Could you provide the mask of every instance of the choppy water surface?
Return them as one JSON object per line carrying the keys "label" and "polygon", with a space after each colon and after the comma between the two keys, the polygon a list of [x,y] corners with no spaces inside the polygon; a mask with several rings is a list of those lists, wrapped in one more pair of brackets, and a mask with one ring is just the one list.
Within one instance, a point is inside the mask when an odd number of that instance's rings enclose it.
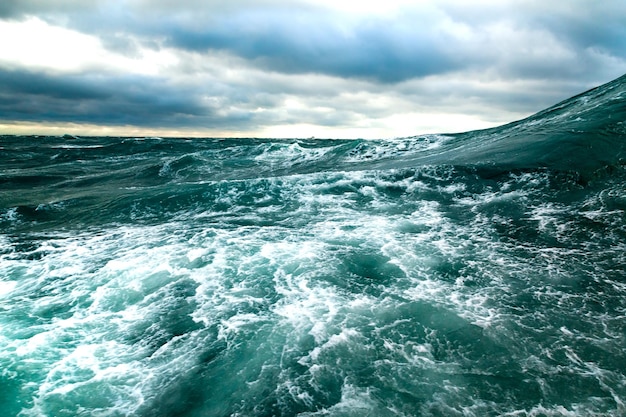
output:
{"label": "choppy water surface", "polygon": [[0,136],[0,415],[11,416],[626,416],[626,172],[623,163],[626,134],[626,80],[622,78],[520,122],[494,129],[458,135],[417,137],[385,141],[26,137]]}

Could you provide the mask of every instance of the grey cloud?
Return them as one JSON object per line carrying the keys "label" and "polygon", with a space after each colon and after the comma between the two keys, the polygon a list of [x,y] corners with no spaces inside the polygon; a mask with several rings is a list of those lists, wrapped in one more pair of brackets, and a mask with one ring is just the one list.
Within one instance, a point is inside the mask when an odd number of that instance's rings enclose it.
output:
{"label": "grey cloud", "polygon": [[[516,31],[541,33],[554,39],[570,49],[574,54],[578,54],[579,62],[583,65],[588,57],[589,50],[594,50],[622,59],[626,58],[626,3],[622,0],[608,0],[600,2],[591,2],[587,0],[569,0],[565,2],[553,2],[542,0],[521,0],[513,2],[502,2],[481,7],[468,2],[447,1],[440,6],[442,11],[454,21],[465,25],[473,31],[479,32],[495,24],[504,24]],[[511,49],[520,48],[516,51],[529,51],[543,46],[541,40],[536,39],[531,42],[510,45]],[[557,77],[564,69],[555,66],[551,74]],[[552,57],[554,64],[558,63],[558,57]],[[538,61],[531,64],[540,64]]]}
{"label": "grey cloud", "polygon": [[129,125],[154,128],[182,128],[240,130],[251,130],[268,125],[284,123],[309,123],[327,126],[339,126],[354,119],[355,115],[353,111],[337,109],[331,112],[320,110],[321,105],[330,101],[320,98],[313,108],[291,109],[283,103],[288,96],[272,89],[289,89],[285,82],[264,87],[262,80],[257,80],[246,86],[222,84],[205,79],[207,86],[198,80],[186,86],[176,85],[164,79],[138,76],[87,75],[53,75],[36,72],[0,70],[0,120],[10,121],[64,122],[106,125]]}
{"label": "grey cloud", "polygon": [[[161,16],[152,21],[134,21],[128,16],[116,20],[115,28],[102,26],[100,35],[110,38],[113,32],[134,28],[135,36],[162,39],[164,45],[186,50],[201,52],[211,51],[225,51],[248,60],[255,66],[268,70],[294,74],[303,73],[317,73],[349,78],[359,78],[388,83],[454,70],[460,68],[460,63],[447,46],[448,40],[445,34],[432,25],[426,17],[415,16],[411,21],[393,21],[372,18],[364,21],[334,19],[327,16],[321,10],[274,9],[254,9],[216,16],[192,19],[188,14],[175,14],[170,17]],[[89,25],[93,31],[97,24]]]}
{"label": "grey cloud", "polygon": [[[101,37],[105,46],[115,51],[133,55],[137,45],[157,47],[159,41],[161,45],[192,51],[224,51],[248,60],[257,67],[290,74],[317,73],[349,78],[358,78],[387,83],[454,70],[461,66],[456,54],[447,47],[449,40],[444,32],[436,27],[437,20],[430,15],[418,13],[401,20],[394,20],[372,17],[362,20],[343,14],[335,17],[326,10],[298,4],[293,5],[282,2],[268,2],[246,6],[247,2],[234,2],[236,6],[199,6],[197,10],[185,5],[177,9],[168,1],[160,1],[150,10],[147,2],[125,9],[102,6],[97,13],[83,9],[67,15],[70,27]],[[58,14],[43,11],[40,17],[58,23]]]}
{"label": "grey cloud", "polygon": [[[467,70],[493,71],[496,76],[537,79],[577,78],[603,68],[597,58],[598,53],[624,61],[626,56],[626,28],[622,16],[626,16],[626,4],[621,0],[608,0],[597,4],[582,0],[572,0],[566,3],[528,0],[480,5],[451,0],[409,7],[401,15],[360,17],[342,13],[338,14],[300,2],[242,0],[225,2],[157,0],[128,0],[121,7],[109,2],[88,2],[70,12],[66,11],[75,1],[66,0],[55,7],[43,1],[27,0],[23,9],[33,10],[41,6],[41,17],[65,13],[71,27],[101,36],[105,47],[134,57],[139,46],[157,49],[159,45],[203,53],[221,51],[246,59],[250,65],[266,70],[292,74],[314,73],[390,84],[427,76]],[[528,32],[554,40],[571,51],[571,58],[535,53],[545,43],[538,37],[528,38]],[[518,33],[515,39],[504,40],[488,36],[489,29],[499,23]],[[455,31],[454,25],[467,30],[470,36]]]}
{"label": "grey cloud", "polygon": [[76,80],[75,77],[66,77],[60,78],[34,73],[23,71],[12,71],[0,70],[0,92],[4,94],[11,94],[16,96],[25,95],[45,97],[49,97],[55,99],[78,100],[103,100],[112,94],[103,89],[90,84],[84,80]]}
{"label": "grey cloud", "polygon": [[198,97],[191,90],[176,88],[167,84],[164,80],[141,77],[67,76],[55,76],[33,72],[0,70],[0,113],[5,120],[40,121],[63,121],[80,123],[119,124],[130,124],[140,126],[160,126],[169,127],[203,123],[227,123],[229,118],[215,116],[215,110],[201,104]]}
{"label": "grey cloud", "polygon": [[80,11],[93,10],[102,1],[96,0],[57,0],[53,1],[45,0],[9,0],[0,2],[0,18],[20,18],[26,15],[37,15],[50,13],[55,14],[64,13],[73,14]]}
{"label": "grey cloud", "polygon": [[[536,23],[548,29],[560,39],[577,49],[595,48],[615,56],[626,57],[626,2],[621,2],[620,7],[608,8],[601,2],[596,5],[597,9],[587,10],[575,15],[567,14],[558,16],[547,14],[538,17]],[[596,10],[606,8],[601,14]]]}

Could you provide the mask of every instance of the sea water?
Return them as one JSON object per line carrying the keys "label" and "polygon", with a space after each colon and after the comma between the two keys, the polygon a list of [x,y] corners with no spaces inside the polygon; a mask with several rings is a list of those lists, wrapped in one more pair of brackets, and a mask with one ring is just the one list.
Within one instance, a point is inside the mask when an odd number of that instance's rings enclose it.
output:
{"label": "sea water", "polygon": [[626,207],[626,78],[621,78],[522,121],[486,131],[385,140],[311,140],[0,136],[0,416],[615,416],[626,415]]}

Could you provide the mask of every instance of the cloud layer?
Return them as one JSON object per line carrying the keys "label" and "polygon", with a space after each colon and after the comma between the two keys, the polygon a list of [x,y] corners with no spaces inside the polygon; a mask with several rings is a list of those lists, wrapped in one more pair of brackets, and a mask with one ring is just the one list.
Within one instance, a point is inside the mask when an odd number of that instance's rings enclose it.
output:
{"label": "cloud layer", "polygon": [[611,0],[596,4],[581,0],[556,3],[533,1],[492,2],[429,1],[419,2],[362,2],[355,6],[331,2],[241,1],[221,2],[155,0],[97,1],[60,1],[26,0],[0,5],[0,36],[12,41],[0,44],[0,132],[9,131],[24,122],[43,130],[46,124],[70,123],[124,129],[147,129],[215,136],[283,136],[388,137],[430,132],[448,132],[481,128],[517,119],[626,72],[626,2]]}

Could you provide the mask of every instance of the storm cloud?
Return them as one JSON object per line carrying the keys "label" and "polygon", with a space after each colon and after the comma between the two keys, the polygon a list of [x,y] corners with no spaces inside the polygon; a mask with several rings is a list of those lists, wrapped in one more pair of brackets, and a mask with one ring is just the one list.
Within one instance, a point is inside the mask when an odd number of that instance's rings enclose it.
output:
{"label": "storm cloud", "polygon": [[196,51],[221,50],[230,52],[268,70],[289,73],[320,73],[345,78],[359,78],[370,79],[374,82],[398,82],[413,78],[448,72],[461,67],[461,62],[452,49],[447,47],[450,36],[424,19],[413,21],[394,22],[380,19],[352,22],[334,21],[320,13],[289,12],[275,13],[258,11],[254,13],[244,13],[229,17],[203,30],[176,26],[170,33],[166,44],[179,48]]}
{"label": "storm cloud", "polygon": [[0,124],[7,123],[4,132],[21,121],[35,123],[69,122],[93,125],[186,130],[213,135],[309,135],[378,137],[467,130],[486,127],[523,117],[626,72],[626,3],[616,0],[594,4],[580,0],[557,3],[530,1],[492,2],[429,1],[420,3],[392,1],[384,8],[380,2],[363,2],[354,8],[329,2],[235,1],[226,3],[197,1],[49,1],[29,0],[0,5],[0,29],[13,36],[14,45],[0,46]]}
{"label": "storm cloud", "polygon": [[168,86],[165,80],[156,78],[136,77],[111,77],[80,75],[55,76],[39,73],[33,73],[22,71],[0,71],[0,113],[10,118],[34,121],[70,121],[103,124],[127,124],[143,126],[152,124],[156,120],[165,127],[185,126],[191,118],[198,117],[209,121],[215,112],[210,107],[201,105],[191,92]]}

